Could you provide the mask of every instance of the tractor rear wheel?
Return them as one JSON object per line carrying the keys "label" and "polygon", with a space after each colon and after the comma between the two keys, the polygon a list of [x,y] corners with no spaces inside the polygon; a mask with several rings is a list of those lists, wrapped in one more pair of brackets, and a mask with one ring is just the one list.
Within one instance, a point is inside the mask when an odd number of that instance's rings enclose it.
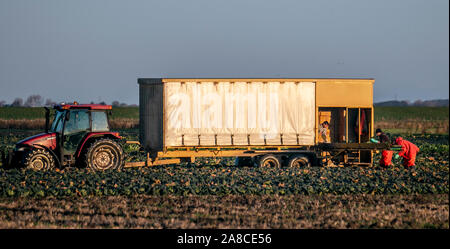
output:
{"label": "tractor rear wheel", "polygon": [[50,170],[54,168],[55,168],[55,161],[53,156],[47,151],[43,149],[32,149],[25,153],[22,163],[27,169],[38,170]]}
{"label": "tractor rear wheel", "polygon": [[85,163],[87,167],[93,170],[98,171],[102,171],[110,169],[118,170],[122,168],[124,164],[124,155],[122,147],[115,141],[111,139],[103,138],[105,139],[99,139],[92,143],[89,147],[86,152],[85,159]]}

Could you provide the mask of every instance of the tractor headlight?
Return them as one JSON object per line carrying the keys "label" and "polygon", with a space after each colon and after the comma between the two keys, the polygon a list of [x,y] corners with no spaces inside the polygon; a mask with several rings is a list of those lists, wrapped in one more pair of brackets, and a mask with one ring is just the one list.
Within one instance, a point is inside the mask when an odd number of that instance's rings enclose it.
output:
{"label": "tractor headlight", "polygon": [[26,147],[24,146],[17,146],[15,150],[16,151],[20,152],[18,151],[22,152],[20,151],[25,151]]}

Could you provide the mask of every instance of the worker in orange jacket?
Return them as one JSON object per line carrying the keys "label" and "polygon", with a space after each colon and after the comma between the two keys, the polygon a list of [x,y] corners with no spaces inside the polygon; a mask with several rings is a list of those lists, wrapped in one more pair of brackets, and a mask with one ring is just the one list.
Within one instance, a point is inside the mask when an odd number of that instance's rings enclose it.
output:
{"label": "worker in orange jacket", "polygon": [[398,137],[395,141],[395,144],[400,145],[402,148],[400,152],[397,154],[402,157],[403,157],[403,165],[407,168],[409,168],[415,166],[415,163],[416,155],[420,150],[416,145],[408,141],[403,139],[402,137]]}

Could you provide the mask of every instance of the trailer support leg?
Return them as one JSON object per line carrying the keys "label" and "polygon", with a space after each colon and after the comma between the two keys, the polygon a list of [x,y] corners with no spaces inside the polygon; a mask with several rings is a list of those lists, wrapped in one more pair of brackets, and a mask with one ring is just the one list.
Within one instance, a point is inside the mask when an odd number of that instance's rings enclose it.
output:
{"label": "trailer support leg", "polygon": [[150,158],[149,153],[146,153],[146,166],[150,166],[152,163]]}

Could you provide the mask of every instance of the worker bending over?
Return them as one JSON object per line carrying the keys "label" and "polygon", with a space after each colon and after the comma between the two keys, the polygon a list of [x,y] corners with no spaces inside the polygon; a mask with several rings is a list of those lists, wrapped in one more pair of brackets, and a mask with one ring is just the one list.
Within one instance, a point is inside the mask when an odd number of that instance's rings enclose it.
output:
{"label": "worker bending over", "polygon": [[[392,161],[393,151],[389,150],[383,150],[382,152],[382,156],[379,162],[379,163],[381,167],[385,167],[392,166]],[[381,143],[390,143],[390,140],[388,136],[380,129],[376,129],[376,136],[378,137],[378,141]]]}
{"label": "worker bending over", "polygon": [[415,164],[416,155],[420,150],[416,145],[408,141],[403,139],[402,137],[398,137],[395,141],[395,144],[399,145],[402,147],[400,152],[397,154],[402,157],[403,157],[403,164],[405,168],[410,168],[416,165]]}

